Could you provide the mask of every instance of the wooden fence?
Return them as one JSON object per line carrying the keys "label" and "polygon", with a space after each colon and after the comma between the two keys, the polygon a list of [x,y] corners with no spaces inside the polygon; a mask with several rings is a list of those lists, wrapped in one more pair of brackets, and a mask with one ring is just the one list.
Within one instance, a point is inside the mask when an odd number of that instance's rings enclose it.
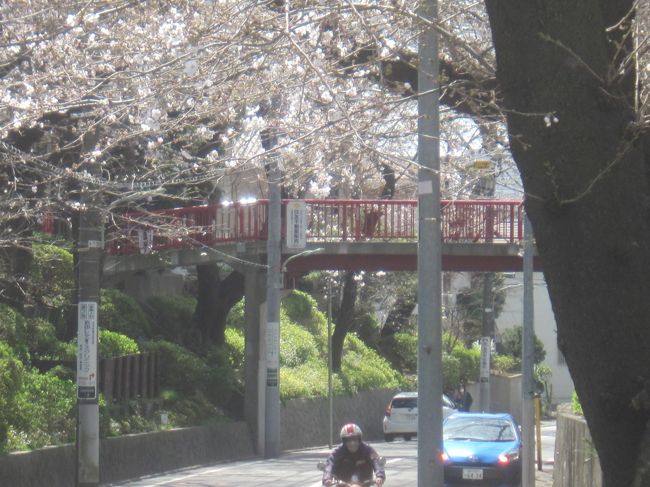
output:
{"label": "wooden fence", "polygon": [[112,358],[100,359],[100,389],[108,403],[140,398],[153,398],[159,396],[160,374],[159,354],[151,353],[142,353]]}
{"label": "wooden fence", "polygon": [[[112,358],[99,359],[99,391],[103,393],[107,403],[124,401],[133,399],[158,397],[160,389],[160,364],[159,355],[155,353],[141,353]],[[34,361],[34,366],[43,371],[48,370],[58,365],[64,365],[76,371],[76,361],[69,361],[40,360],[42,361]]]}

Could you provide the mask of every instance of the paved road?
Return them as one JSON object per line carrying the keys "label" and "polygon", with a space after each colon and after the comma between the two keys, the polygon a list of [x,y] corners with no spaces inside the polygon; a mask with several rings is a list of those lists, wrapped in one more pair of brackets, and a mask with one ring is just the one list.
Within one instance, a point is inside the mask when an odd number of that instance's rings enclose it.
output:
{"label": "paved road", "polygon": [[[325,448],[318,448],[286,453],[277,459],[267,460],[257,460],[233,462],[183,470],[122,483],[110,484],[112,486],[150,487],[158,486],[177,487],[265,487],[270,486],[295,487],[320,487],[320,473],[316,468],[317,462],[325,458],[329,450]],[[408,442],[398,441],[388,443],[380,442],[372,443],[380,454],[386,458],[387,486],[416,487],[417,457],[417,440]],[[541,472],[536,470],[536,487],[552,487],[552,464],[555,434],[555,421],[544,421],[542,425],[542,450],[543,468]]]}

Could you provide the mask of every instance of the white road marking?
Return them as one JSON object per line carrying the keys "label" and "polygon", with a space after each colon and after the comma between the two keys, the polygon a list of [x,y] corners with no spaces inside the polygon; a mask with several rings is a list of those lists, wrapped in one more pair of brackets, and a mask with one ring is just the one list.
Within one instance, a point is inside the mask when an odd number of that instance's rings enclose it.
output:
{"label": "white road marking", "polygon": [[206,474],[210,474],[234,468],[240,468],[249,465],[253,465],[257,464],[264,463],[263,461],[254,461],[241,464],[243,463],[238,463],[234,465],[225,466],[208,470],[204,470],[190,475],[180,476],[175,477],[166,479],[166,480],[151,484],[147,484],[143,487],[148,487],[161,486],[172,482],[181,481]]}

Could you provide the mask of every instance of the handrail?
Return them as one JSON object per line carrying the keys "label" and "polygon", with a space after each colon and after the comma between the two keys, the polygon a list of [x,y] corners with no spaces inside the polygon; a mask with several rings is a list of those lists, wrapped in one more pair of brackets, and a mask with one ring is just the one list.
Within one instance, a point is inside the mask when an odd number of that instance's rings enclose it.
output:
{"label": "handrail", "polygon": [[[113,254],[149,253],[160,250],[198,247],[204,245],[213,246],[225,243],[266,240],[268,200],[257,200],[252,203],[216,204],[141,212],[126,213],[115,217],[113,225],[108,229],[107,252]],[[307,214],[307,242],[349,242],[372,241],[393,242],[417,240],[418,217],[416,200],[359,200],[305,199]],[[522,202],[517,200],[441,200],[441,227],[444,242],[519,243],[522,239]],[[282,203],[283,226],[285,223],[286,204],[292,200],[284,199]]]}

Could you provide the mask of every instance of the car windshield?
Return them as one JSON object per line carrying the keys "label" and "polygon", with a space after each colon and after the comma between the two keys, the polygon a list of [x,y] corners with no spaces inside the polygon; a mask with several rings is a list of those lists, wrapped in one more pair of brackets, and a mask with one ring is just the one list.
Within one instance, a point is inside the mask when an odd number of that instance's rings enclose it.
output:
{"label": "car windshield", "polygon": [[413,397],[414,398],[394,398],[392,402],[392,408],[406,408],[411,409],[417,407],[417,398]]}
{"label": "car windshield", "polygon": [[457,417],[448,419],[444,426],[443,436],[445,441],[446,440],[488,441],[486,442],[512,441],[516,438],[514,430],[511,422],[503,419],[468,417]]}

